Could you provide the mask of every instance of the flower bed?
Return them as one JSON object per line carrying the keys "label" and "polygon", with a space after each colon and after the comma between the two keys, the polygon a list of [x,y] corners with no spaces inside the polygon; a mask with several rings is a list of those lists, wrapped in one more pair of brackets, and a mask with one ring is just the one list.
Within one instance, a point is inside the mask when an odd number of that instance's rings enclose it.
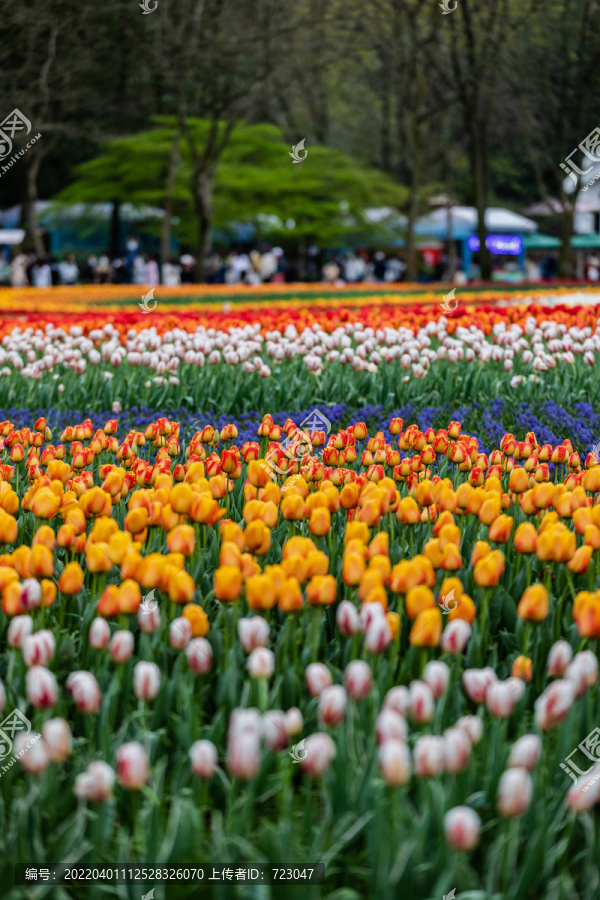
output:
{"label": "flower bed", "polygon": [[[54,410],[47,419],[18,413],[0,425],[2,456],[0,492],[2,683],[3,718],[26,717],[1,762],[4,829],[3,876],[9,884],[15,862],[184,867],[205,864],[326,865],[325,882],[315,896],[425,897],[472,890],[508,897],[553,897],[560,882],[584,895],[599,848],[593,819],[600,786],[597,748],[600,549],[600,465],[586,445],[598,420],[595,412],[573,400],[565,415],[554,402],[539,397],[537,407],[472,404],[460,417],[472,430],[421,402],[410,425],[376,407],[319,409],[291,418],[250,415],[213,424],[133,409],[104,423]],[[189,888],[169,887],[169,897],[189,896]]]}

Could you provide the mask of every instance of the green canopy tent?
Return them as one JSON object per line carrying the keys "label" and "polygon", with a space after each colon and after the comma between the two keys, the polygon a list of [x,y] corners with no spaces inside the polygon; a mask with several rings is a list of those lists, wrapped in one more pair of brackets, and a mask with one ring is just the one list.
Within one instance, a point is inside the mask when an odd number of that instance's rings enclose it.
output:
{"label": "green canopy tent", "polygon": [[600,249],[600,234],[594,233],[582,234],[571,236],[570,245],[576,252],[576,276],[580,281],[585,277],[584,256],[584,251],[590,249]]}
{"label": "green canopy tent", "polygon": [[536,233],[523,236],[523,245],[526,250],[535,250],[554,249],[561,246],[561,240],[555,237],[550,235]]}
{"label": "green canopy tent", "polygon": [[600,234],[595,233],[574,235],[569,242],[571,247],[578,250],[589,249],[596,249],[600,248]]}

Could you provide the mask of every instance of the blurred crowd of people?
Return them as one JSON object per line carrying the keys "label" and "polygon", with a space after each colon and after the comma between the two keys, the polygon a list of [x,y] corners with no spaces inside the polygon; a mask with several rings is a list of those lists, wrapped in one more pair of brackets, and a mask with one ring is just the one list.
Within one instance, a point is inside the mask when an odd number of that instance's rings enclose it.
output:
{"label": "blurred crowd of people", "polygon": [[[213,249],[206,260],[205,279],[210,284],[237,284],[290,283],[302,281],[331,283],[384,282],[402,281],[407,265],[399,255],[366,250],[327,254],[313,245],[303,249],[293,257],[288,257],[281,247],[265,244],[258,248],[235,247],[225,254]],[[72,253],[59,260],[54,256],[41,257],[32,252],[18,252],[7,264],[10,270],[10,282],[13,287],[31,286],[41,288],[62,285],[89,284],[135,284],[155,286],[161,284],[176,286],[196,282],[196,260],[189,252],[160,264],[155,254],[142,252],[138,238],[132,237],[127,239],[125,252],[111,259],[108,253],[88,255],[80,264]]]}

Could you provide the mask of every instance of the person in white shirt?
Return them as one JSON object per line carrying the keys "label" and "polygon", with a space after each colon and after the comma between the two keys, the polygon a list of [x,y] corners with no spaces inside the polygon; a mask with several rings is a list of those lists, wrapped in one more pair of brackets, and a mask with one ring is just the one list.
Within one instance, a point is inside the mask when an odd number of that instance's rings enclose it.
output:
{"label": "person in white shirt", "polygon": [[150,255],[146,264],[146,283],[151,286],[157,286],[160,282],[159,268],[155,255]]}
{"label": "person in white shirt", "polygon": [[61,261],[59,264],[59,275],[61,284],[68,285],[73,285],[77,284],[79,273],[77,264],[73,255],[68,255],[65,260]]}
{"label": "person in white shirt", "polygon": [[50,266],[45,258],[35,264],[32,271],[34,287],[43,288],[51,287],[52,283],[52,274]]}

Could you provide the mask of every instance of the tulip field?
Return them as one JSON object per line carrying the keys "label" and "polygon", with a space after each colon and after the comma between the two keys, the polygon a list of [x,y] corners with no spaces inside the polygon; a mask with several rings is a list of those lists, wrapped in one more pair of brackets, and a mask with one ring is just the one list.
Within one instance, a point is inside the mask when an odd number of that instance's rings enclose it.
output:
{"label": "tulip field", "polygon": [[[0,298],[0,868],[3,896],[11,898],[152,898],[216,897],[444,900],[591,900],[600,897],[600,699],[597,680],[600,626],[600,305],[562,305],[560,294],[487,291],[444,315],[433,292],[338,297],[312,288],[312,295],[165,298],[149,316],[139,312],[131,295],[72,287],[56,305],[53,291],[6,291]],[[15,863],[42,871],[60,863],[83,872],[135,866],[146,874],[133,884],[51,882],[39,874],[25,885],[15,882]],[[237,873],[257,864],[293,871],[269,884],[249,884]],[[217,868],[218,880],[185,884],[185,871]],[[177,873],[164,883],[150,874],[159,868]],[[306,873],[323,863],[321,884]]]}

